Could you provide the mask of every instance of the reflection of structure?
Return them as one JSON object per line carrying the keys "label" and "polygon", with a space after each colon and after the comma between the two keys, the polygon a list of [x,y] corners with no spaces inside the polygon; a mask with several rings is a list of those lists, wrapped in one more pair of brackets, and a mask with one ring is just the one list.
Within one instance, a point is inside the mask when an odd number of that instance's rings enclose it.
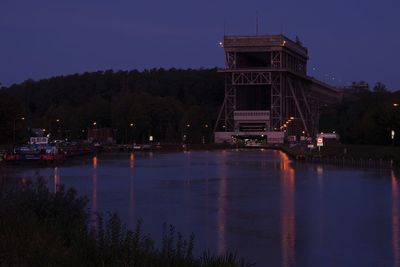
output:
{"label": "reflection of structure", "polygon": [[55,167],[54,170],[54,193],[56,193],[59,189],[61,181],[59,172],[58,171],[58,167]]}
{"label": "reflection of structure", "polygon": [[400,233],[399,229],[400,225],[399,216],[399,194],[398,181],[392,169],[391,179],[392,193],[392,243],[393,249],[394,265],[392,266],[399,267],[400,265]]}
{"label": "reflection of structure", "polygon": [[220,170],[219,175],[219,184],[217,206],[218,204],[217,212],[217,216],[218,242],[218,246],[217,250],[219,255],[226,254],[226,204],[227,184],[226,161],[226,153],[225,149],[222,153],[221,163],[220,161],[218,165]]}
{"label": "reflection of structure", "polygon": [[214,129],[216,142],[221,142],[229,140],[234,136],[253,138],[263,138],[271,135],[273,141],[278,132],[286,132],[291,135],[301,135],[303,131],[310,136],[315,136],[318,128],[319,110],[323,105],[337,102],[340,98],[339,92],[330,86],[307,76],[307,70],[308,50],[299,42],[295,42],[282,35],[265,35],[261,36],[225,36],[222,44],[225,51],[225,62],[226,68],[221,71],[225,74],[225,98]]}
{"label": "reflection of structure", "polygon": [[132,228],[133,230],[135,221],[134,214],[134,210],[135,206],[134,199],[134,175],[135,157],[133,152],[132,154],[131,152],[129,161],[130,165],[130,170],[129,189],[129,193],[128,214],[129,218],[128,225],[131,230]]}
{"label": "reflection of structure", "polygon": [[285,267],[293,266],[295,259],[295,253],[296,231],[295,226],[296,222],[295,217],[295,173],[294,169],[290,165],[290,161],[287,155],[281,152],[279,154],[281,161],[281,172],[282,183],[281,222],[281,235],[282,257],[282,266]]}
{"label": "reflection of structure", "polygon": [[93,172],[92,179],[92,207],[91,211],[92,217],[91,219],[92,225],[96,230],[97,224],[97,181],[97,156],[94,156],[92,159]]}

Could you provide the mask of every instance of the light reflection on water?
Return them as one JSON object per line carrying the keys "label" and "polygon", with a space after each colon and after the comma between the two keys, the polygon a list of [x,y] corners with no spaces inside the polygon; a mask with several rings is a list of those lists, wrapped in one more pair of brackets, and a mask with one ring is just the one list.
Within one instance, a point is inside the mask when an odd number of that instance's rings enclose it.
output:
{"label": "light reflection on water", "polygon": [[136,222],[134,210],[135,206],[135,201],[134,196],[135,198],[134,185],[134,174],[135,168],[134,170],[135,164],[135,158],[134,153],[130,153],[129,164],[130,169],[129,186],[129,194],[128,213],[128,225],[130,229],[133,229]]}
{"label": "light reflection on water", "polygon": [[219,165],[219,176],[218,195],[217,199],[218,203],[218,212],[217,210],[218,216],[217,222],[218,236],[218,247],[217,252],[221,255],[226,253],[226,212],[226,203],[227,191],[226,156],[226,150],[221,155],[220,161],[218,167]]}
{"label": "light reflection on water", "polygon": [[81,193],[90,197],[90,207],[93,212],[117,212],[130,228],[134,227],[138,219],[143,219],[145,231],[151,233],[156,239],[161,235],[163,222],[172,223],[187,236],[194,231],[196,252],[207,249],[220,254],[236,250],[240,256],[259,263],[255,266],[307,267],[332,266],[391,266],[400,267],[400,215],[398,175],[393,171],[376,171],[328,166],[293,164],[284,153],[269,150],[259,151],[226,150],[173,153],[169,154],[141,153],[109,156],[103,155],[52,168],[22,168],[4,167],[4,175],[27,178],[42,176],[49,179],[52,190],[57,191],[61,184],[74,187]]}
{"label": "light reflection on water", "polygon": [[393,247],[394,265],[395,267],[399,267],[400,265],[400,247],[399,226],[399,202],[398,181],[393,171],[391,173],[392,196],[392,243]]}
{"label": "light reflection on water", "polygon": [[281,235],[282,257],[282,266],[285,267],[294,266],[295,262],[295,254],[296,232],[295,226],[296,222],[295,207],[295,170],[291,167],[289,157],[285,154],[280,151],[279,155],[281,162],[282,195],[281,214]]}

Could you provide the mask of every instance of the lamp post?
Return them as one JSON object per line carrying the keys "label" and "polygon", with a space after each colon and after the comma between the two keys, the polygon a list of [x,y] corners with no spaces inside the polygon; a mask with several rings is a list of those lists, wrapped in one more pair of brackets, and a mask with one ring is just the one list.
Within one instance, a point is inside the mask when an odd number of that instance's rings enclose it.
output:
{"label": "lamp post", "polygon": [[22,117],[18,119],[14,119],[13,122],[13,144],[15,144],[16,140],[16,121],[20,120],[24,121],[25,119],[25,117]]}
{"label": "lamp post", "polygon": [[394,112],[392,114],[392,128],[390,132],[390,135],[392,146],[394,146],[395,136],[395,130],[396,126],[397,126],[395,122],[396,122],[396,110],[398,110],[399,106],[399,104],[397,103],[393,103],[392,106],[393,106]]}
{"label": "lamp post", "polygon": [[187,130],[186,131],[187,135],[186,133],[186,138],[189,144],[190,141],[189,137],[188,139],[189,135],[189,129],[191,126],[188,122],[186,125]]}
{"label": "lamp post", "polygon": [[134,141],[133,136],[133,131],[134,123],[131,122],[129,125],[130,127],[130,138],[129,139],[130,143],[133,143],[133,139]]}
{"label": "lamp post", "polygon": [[392,147],[394,144],[394,142],[395,132],[392,128],[391,133]]}

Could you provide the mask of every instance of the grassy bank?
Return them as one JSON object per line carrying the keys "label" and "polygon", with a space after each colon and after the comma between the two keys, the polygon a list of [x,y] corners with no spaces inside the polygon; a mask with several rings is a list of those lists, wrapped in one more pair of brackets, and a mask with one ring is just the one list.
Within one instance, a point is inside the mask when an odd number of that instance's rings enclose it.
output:
{"label": "grassy bank", "polygon": [[328,145],[323,146],[320,151],[317,149],[310,150],[306,148],[299,146],[290,147],[288,146],[282,146],[281,149],[288,154],[294,158],[303,158],[307,159],[314,158],[340,158],[346,160],[364,160],[383,161],[388,162],[392,161],[394,166],[400,166],[400,147],[394,146],[382,146],[360,145],[331,144],[326,144]]}
{"label": "grassy bank", "polygon": [[235,254],[229,254],[222,256],[216,256],[206,252],[199,256],[193,256],[194,236],[186,239],[171,226],[164,225],[164,233],[160,248],[155,247],[155,241],[148,235],[143,234],[140,221],[134,231],[128,230],[115,213],[105,217],[92,215],[87,207],[87,198],[78,197],[73,189],[66,190],[61,187],[57,193],[50,192],[44,182],[40,181],[33,184],[25,181],[17,186],[11,186],[1,181],[0,189],[0,266],[144,266],[148,267],[153,266],[180,266],[184,267],[199,266],[252,266],[237,258]]}

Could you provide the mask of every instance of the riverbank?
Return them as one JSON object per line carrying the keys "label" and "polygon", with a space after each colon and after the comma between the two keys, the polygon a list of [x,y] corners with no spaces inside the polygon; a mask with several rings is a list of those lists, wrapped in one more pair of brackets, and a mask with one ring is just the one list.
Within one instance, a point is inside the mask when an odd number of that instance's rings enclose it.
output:
{"label": "riverbank", "polygon": [[320,148],[320,150],[316,148],[312,150],[306,148],[302,146],[295,146],[283,145],[279,147],[279,149],[289,155],[293,160],[340,165],[346,165],[377,168],[388,168],[400,166],[400,147],[388,146],[353,145],[339,144],[329,144]]}

